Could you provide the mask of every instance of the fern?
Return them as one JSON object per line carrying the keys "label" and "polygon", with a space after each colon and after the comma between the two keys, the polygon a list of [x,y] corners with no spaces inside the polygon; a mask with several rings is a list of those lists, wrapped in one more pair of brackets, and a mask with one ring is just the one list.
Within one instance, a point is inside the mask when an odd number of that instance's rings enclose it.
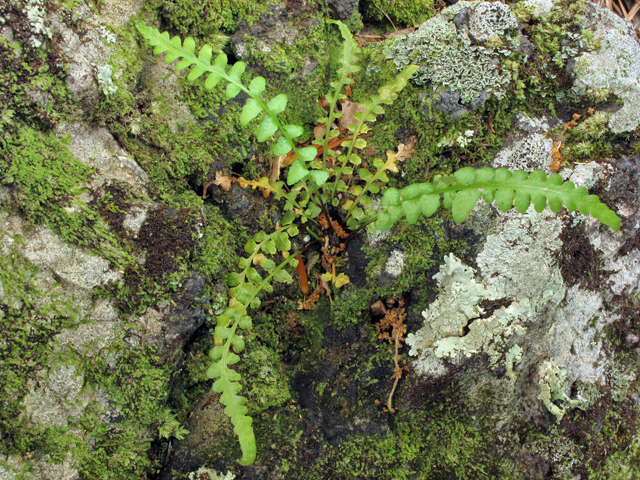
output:
{"label": "fern", "polygon": [[[154,55],[165,53],[165,64],[179,60],[175,70],[191,68],[186,79],[194,81],[205,75],[204,88],[210,90],[224,80],[227,100],[233,98],[243,91],[249,96],[239,117],[243,127],[262,115],[257,131],[257,141],[264,142],[276,137],[271,153],[276,156],[296,154],[287,172],[288,190],[280,180],[271,184],[267,178],[256,180],[237,179],[240,183],[275,195],[276,200],[284,200],[281,228],[270,234],[259,232],[245,246],[247,257],[239,260],[240,273],[230,273],[226,278],[231,298],[229,307],[218,317],[214,335],[215,346],[209,353],[213,363],[206,373],[213,380],[213,391],[221,394],[220,400],[232,422],[243,453],[240,463],[246,465],[253,463],[256,456],[256,443],[245,399],[240,394],[240,375],[230,367],[238,362],[245,345],[241,332],[252,328],[248,309],[260,306],[259,294],[263,291],[272,292],[271,282],[292,282],[292,277],[285,269],[296,266],[290,238],[299,234],[295,221],[311,224],[306,229],[318,239],[322,233],[317,217],[331,207],[341,207],[348,228],[356,230],[366,226],[373,230],[386,230],[402,218],[414,224],[421,215],[432,216],[442,204],[451,211],[456,222],[465,220],[481,198],[506,212],[514,206],[523,214],[532,202],[538,212],[548,204],[555,213],[564,205],[569,209],[588,213],[618,231],[620,227],[620,219],[594,196],[555,175],[548,178],[541,170],[530,174],[520,171],[464,168],[448,176],[436,176],[431,183],[414,184],[403,189],[386,188],[382,196],[382,212],[373,208],[371,195],[379,194],[382,186],[388,182],[387,171],[397,172],[395,154],[388,152],[386,161],[376,158],[365,169],[357,152],[368,145],[361,136],[370,130],[368,124],[384,111],[384,106],[392,103],[419,67],[411,65],[378,90],[378,94],[362,102],[365,111],[354,115],[358,123],[349,127],[351,138],[341,143],[348,150],[343,155],[329,149],[330,142],[339,132],[330,128],[332,123],[343,114],[335,108],[344,97],[343,88],[353,82],[352,76],[360,70],[357,61],[359,47],[348,28],[339,21],[327,20],[338,26],[344,39],[337,80],[331,83],[332,91],[325,97],[329,105],[329,113],[317,121],[325,124],[325,137],[313,142],[323,149],[322,160],[316,160],[318,149],[314,145],[298,149],[294,140],[303,134],[304,126],[282,124],[277,116],[287,108],[288,96],[279,94],[268,100],[263,97],[267,81],[258,75],[246,85],[242,79],[247,65],[239,61],[229,68],[226,54],[221,53],[213,59],[213,49],[205,44],[196,55],[195,41],[189,37],[185,41],[141,24],[135,26],[154,48]],[[332,168],[327,167],[329,155],[338,155]],[[278,254],[285,260],[274,261]],[[348,175],[350,184],[344,182]]]}
{"label": "fern", "polygon": [[503,167],[496,170],[487,167],[476,170],[470,167],[465,167],[448,176],[437,176],[432,183],[424,183],[411,185],[401,190],[393,188],[386,189],[383,194],[382,205],[387,209],[376,217],[375,227],[382,231],[389,229],[400,218],[405,217],[409,223],[415,223],[420,215],[431,216],[436,212],[440,205],[442,197],[444,207],[452,211],[453,219],[458,223],[465,221],[480,198],[489,203],[495,202],[497,207],[505,213],[514,206],[519,213],[525,213],[533,201],[536,212],[542,212],[548,203],[552,211],[558,212],[564,204],[569,211],[578,210],[582,213],[591,215],[618,232],[621,225],[619,217],[598,199],[597,195],[589,195],[585,187],[576,188],[571,181],[564,182],[560,176],[555,174],[547,178],[545,172],[538,170],[529,174],[523,171],[511,172]]}

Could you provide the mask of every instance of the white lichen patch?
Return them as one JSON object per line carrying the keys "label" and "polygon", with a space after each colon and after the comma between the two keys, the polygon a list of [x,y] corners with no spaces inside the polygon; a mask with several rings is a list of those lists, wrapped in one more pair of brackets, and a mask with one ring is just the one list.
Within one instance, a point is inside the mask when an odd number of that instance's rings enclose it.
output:
{"label": "white lichen patch", "polygon": [[585,52],[578,58],[572,71],[575,76],[573,90],[580,95],[588,94],[592,91],[609,90],[624,102],[624,106],[610,117],[609,126],[614,133],[628,132],[636,128],[640,123],[640,48],[634,34],[633,26],[610,11],[587,3],[586,29],[593,31],[600,44],[600,49],[596,52]]}
{"label": "white lichen patch", "polygon": [[96,76],[101,87],[103,93],[108,96],[113,94],[117,91],[118,87],[113,84],[112,76],[113,74],[113,67],[108,64],[104,65],[94,65],[96,69]]}
{"label": "white lichen patch", "polygon": [[555,257],[563,245],[559,237],[562,230],[562,222],[547,208],[542,213],[537,213],[531,208],[523,215],[512,212],[500,214],[504,222],[497,232],[487,238],[484,248],[477,257],[477,263],[486,282],[496,287],[502,297],[527,298],[530,302],[533,311],[537,311],[549,302],[557,305],[564,297],[565,289],[561,274],[557,266]]}
{"label": "white lichen patch", "polygon": [[619,295],[625,293],[629,295],[636,295],[640,289],[640,251],[634,248],[630,253],[616,259],[610,258],[606,261],[605,269],[617,272],[609,277],[610,284],[609,287],[613,293]]}
{"label": "white lichen patch", "polygon": [[555,361],[551,360],[542,363],[539,368],[538,375],[538,380],[540,387],[540,394],[538,398],[543,401],[546,407],[556,418],[559,423],[562,419],[566,409],[575,407],[582,402],[577,399],[571,399],[565,392],[565,383],[567,375],[567,370],[559,367]]}
{"label": "white lichen patch", "polygon": [[436,299],[423,314],[425,321],[424,326],[414,334],[408,334],[406,343],[411,346],[410,355],[420,355],[413,367],[417,372],[423,374],[434,372],[433,357],[454,357],[460,354],[467,357],[482,352],[489,355],[491,364],[495,364],[502,356],[509,338],[515,334],[521,334],[526,331],[518,321],[527,317],[529,310],[529,303],[526,299],[522,301],[513,301],[506,307],[498,307],[484,319],[485,310],[479,304],[487,300],[492,301],[501,299],[498,289],[475,279],[475,271],[470,267],[464,265],[451,253],[434,277],[437,281],[440,293]]}
{"label": "white lichen patch", "polygon": [[607,362],[603,349],[602,341],[598,337],[605,325],[614,320],[602,308],[602,294],[581,289],[579,286],[573,286],[567,291],[562,308],[557,309],[552,318],[552,324],[542,342],[545,351],[567,370],[568,386],[578,380],[588,383],[603,383]]}
{"label": "white lichen patch", "polygon": [[553,0],[527,0],[523,3],[525,7],[531,9],[532,15],[538,18],[544,18],[548,17],[551,13],[553,8]]}
{"label": "white lichen patch", "polygon": [[[426,22],[417,30],[404,37],[397,38],[385,51],[386,58],[391,59],[399,71],[411,64],[418,64],[420,68],[412,78],[413,82],[419,85],[431,85],[435,91],[458,91],[463,103],[472,105],[476,102],[484,102],[488,94],[500,99],[504,97],[506,88],[512,77],[501,65],[501,60],[519,46],[518,23],[507,6],[497,3],[462,1]],[[473,43],[474,37],[477,42],[486,42],[487,45]],[[513,32],[513,37],[509,36],[508,32]]]}
{"label": "white lichen patch", "polygon": [[[46,21],[46,10],[44,1],[40,0],[27,0],[25,7],[25,12],[27,15],[33,33],[36,34],[44,35],[49,38],[52,38],[52,33]],[[31,37],[30,40],[35,48],[42,46],[42,41],[35,37]]]}
{"label": "white lichen patch", "polygon": [[509,6],[498,2],[480,2],[470,8],[469,19],[469,33],[477,42],[487,42],[490,40],[499,40],[507,31],[518,29],[520,26],[511,11]]}
{"label": "white lichen patch", "polygon": [[404,266],[404,262],[405,258],[403,252],[397,249],[391,250],[391,252],[387,261],[385,265],[384,270],[391,278],[397,279],[402,273]]}
{"label": "white lichen patch", "polygon": [[538,170],[544,170],[549,174],[549,167],[552,160],[551,156],[553,145],[553,140],[545,137],[543,133],[532,133],[521,140],[514,142],[512,146],[501,150],[496,156],[493,163],[497,167],[506,168],[512,170],[523,170],[527,171]]}

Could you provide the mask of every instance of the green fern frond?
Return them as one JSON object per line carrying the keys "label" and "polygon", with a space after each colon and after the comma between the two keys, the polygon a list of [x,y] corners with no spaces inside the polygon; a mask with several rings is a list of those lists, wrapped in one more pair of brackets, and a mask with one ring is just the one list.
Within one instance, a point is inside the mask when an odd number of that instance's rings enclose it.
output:
{"label": "green fern frond", "polygon": [[349,128],[353,135],[353,140],[349,141],[343,142],[343,146],[348,148],[347,154],[338,156],[338,161],[340,165],[338,170],[335,174],[335,180],[332,191],[332,197],[336,195],[342,178],[348,168],[352,168],[350,164],[356,166],[360,164],[361,160],[359,156],[353,152],[353,148],[363,149],[367,146],[367,142],[358,136],[369,131],[366,122],[374,122],[379,114],[385,113],[382,104],[392,104],[397,97],[400,91],[407,85],[408,81],[419,68],[419,65],[409,65],[391,81],[378,89],[378,95],[374,95],[370,100],[365,100],[362,104],[365,108],[364,112],[359,112],[353,115],[357,122],[355,125],[350,125]]}
{"label": "green fern frond", "polygon": [[[243,454],[240,464],[247,465],[254,463],[256,452],[256,443],[251,418],[247,416],[246,398],[237,394],[241,391],[240,376],[237,372],[229,367],[241,360],[237,353],[244,351],[245,343],[238,331],[251,329],[251,318],[246,315],[249,308],[256,308],[261,304],[258,295],[261,291],[273,292],[273,287],[269,284],[272,280],[288,283],[292,282],[292,276],[284,269],[289,265],[295,264],[297,260],[287,254],[291,248],[291,237],[299,234],[297,226],[289,226],[268,235],[261,231],[246,243],[245,252],[249,254],[249,258],[242,258],[239,263],[241,273],[230,273],[225,280],[230,287],[231,303],[223,314],[218,317],[214,335],[215,346],[209,353],[213,363],[207,372],[208,378],[216,379],[211,390],[217,393],[221,393],[220,402],[226,406],[225,412],[230,418],[234,427],[234,431],[238,436]],[[279,266],[266,256],[281,252],[288,257]],[[268,275],[263,277],[253,265],[259,265]]]}
{"label": "green fern frond", "polygon": [[382,204],[387,210],[378,215],[375,225],[377,229],[383,231],[388,229],[397,221],[403,217],[410,223],[415,223],[420,215],[431,216],[436,212],[442,199],[445,208],[451,209],[454,220],[458,223],[466,220],[480,197],[488,203],[495,202],[499,209],[506,212],[514,206],[519,213],[525,213],[532,202],[536,211],[541,212],[548,204],[552,211],[557,212],[564,206],[570,211],[578,210],[584,214],[589,214],[619,232],[621,224],[619,217],[599,200],[597,195],[589,195],[585,187],[576,188],[571,181],[564,182],[560,176],[555,174],[547,178],[545,172],[540,170],[529,173],[522,171],[511,172],[503,167],[496,170],[487,167],[476,170],[470,167],[465,167],[446,177],[437,176],[432,183],[413,184],[401,190],[390,188],[383,193]]}

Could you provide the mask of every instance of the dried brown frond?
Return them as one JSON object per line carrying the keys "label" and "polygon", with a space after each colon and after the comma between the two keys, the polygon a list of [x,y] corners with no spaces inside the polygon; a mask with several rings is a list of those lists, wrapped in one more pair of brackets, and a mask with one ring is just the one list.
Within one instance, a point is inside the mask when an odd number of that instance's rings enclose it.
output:
{"label": "dried brown frond", "polygon": [[374,326],[380,340],[387,341],[391,344],[395,344],[394,362],[395,368],[391,378],[395,379],[393,387],[388,399],[387,408],[392,413],[396,412],[392,406],[392,399],[400,379],[401,379],[403,371],[410,370],[405,361],[401,364],[401,359],[399,352],[406,335],[407,327],[404,323],[407,315],[404,308],[404,302],[401,298],[398,302],[398,307],[387,311],[384,318]]}
{"label": "dried brown frond", "polygon": [[318,285],[312,294],[308,296],[308,298],[304,301],[299,302],[298,310],[311,310],[315,304],[319,299],[322,293],[323,288],[322,285]]}
{"label": "dried brown frond", "polygon": [[563,156],[561,152],[563,148],[561,141],[554,141],[551,155],[552,161],[548,169],[556,174],[560,169],[563,161]]}

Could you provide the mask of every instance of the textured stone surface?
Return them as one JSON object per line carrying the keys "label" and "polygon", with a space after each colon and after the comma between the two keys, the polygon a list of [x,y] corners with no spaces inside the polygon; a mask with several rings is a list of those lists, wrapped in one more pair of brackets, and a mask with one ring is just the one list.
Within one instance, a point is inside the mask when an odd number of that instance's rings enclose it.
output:
{"label": "textured stone surface", "polygon": [[[400,71],[411,63],[422,66],[411,79],[418,85],[431,85],[437,90],[443,88],[459,94],[463,104],[468,105],[490,95],[500,98],[504,97],[506,85],[510,82],[510,75],[501,68],[501,59],[519,46],[519,34],[512,37],[505,35],[508,44],[500,49],[484,44],[495,35],[517,30],[518,25],[508,7],[495,3],[462,1],[426,22],[418,30],[396,40],[385,50],[386,58],[391,59]],[[478,45],[472,44],[472,37],[482,44]]]}
{"label": "textured stone surface", "polygon": [[601,45],[597,52],[585,52],[577,60],[573,69],[575,77],[574,90],[580,94],[588,93],[588,89],[607,89],[617,96],[624,102],[624,106],[610,117],[609,125],[614,133],[628,132],[640,125],[640,47],[636,40],[632,25],[611,12],[597,7],[589,2],[587,8],[587,29],[594,32]]}

